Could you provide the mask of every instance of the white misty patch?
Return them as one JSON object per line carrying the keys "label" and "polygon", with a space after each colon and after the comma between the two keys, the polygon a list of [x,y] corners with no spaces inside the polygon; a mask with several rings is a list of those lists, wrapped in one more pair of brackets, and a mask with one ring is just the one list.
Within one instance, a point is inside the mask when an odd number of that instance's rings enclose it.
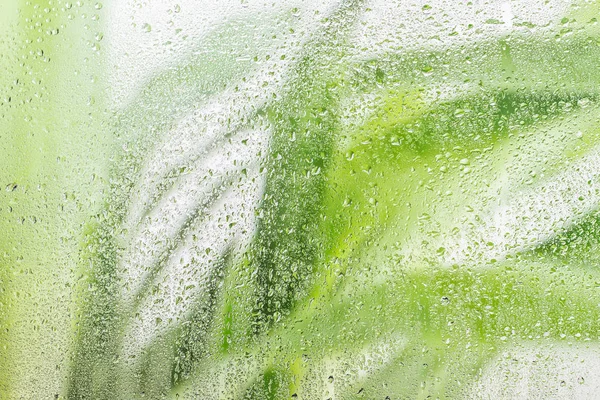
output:
{"label": "white misty patch", "polygon": [[493,360],[484,369],[482,376],[471,387],[465,398],[485,400],[519,400],[523,399],[566,400],[574,399],[585,400],[597,399],[600,388],[600,349],[597,344],[562,344],[550,342],[542,348],[532,344],[524,344],[507,349],[497,359]]}
{"label": "white misty patch", "polygon": [[[261,152],[265,149],[268,138],[263,131],[241,131],[232,137],[224,138],[225,130],[222,126],[220,139],[206,144],[203,148],[194,143],[193,134],[202,123],[198,122],[195,129],[186,120],[177,134],[170,131],[168,137],[192,154],[180,154],[182,157],[173,157],[171,152],[160,146],[142,176],[141,183],[134,197],[126,223],[132,233],[129,240],[129,245],[121,261],[124,272],[123,281],[123,295],[128,303],[137,295],[141,285],[170,247],[179,245],[173,242],[185,223],[196,214],[208,213],[214,198],[218,198],[229,186],[239,185],[238,181],[248,175],[248,171],[257,170]],[[183,173],[177,177],[171,188],[162,194],[157,187],[164,180],[164,173],[180,167],[185,169]],[[149,205],[153,205],[146,216],[142,213]],[[197,142],[204,145],[200,132]],[[152,204],[153,198],[159,196],[156,204]],[[182,137],[182,130],[188,134],[187,138]],[[156,157],[156,153],[165,158]]]}
{"label": "white misty patch", "polygon": [[226,89],[180,120],[163,137],[146,159],[135,185],[124,224],[128,232],[127,245],[120,257],[119,262],[123,306],[137,317],[127,325],[122,346],[127,359],[132,359],[161,334],[181,323],[189,314],[193,305],[205,300],[211,277],[229,255],[233,263],[246,248],[256,229],[255,211],[262,196],[265,180],[264,163],[271,135],[268,122],[256,113],[264,108],[276,93],[280,93],[291,62],[282,62],[279,55],[287,49],[277,49],[270,60],[264,62],[258,70],[235,88]]}
{"label": "white misty patch", "polygon": [[502,21],[506,26],[508,28],[512,28],[513,26],[513,21],[514,15],[512,10],[512,6],[510,2],[504,2],[501,7],[502,13]]}
{"label": "white misty patch", "polygon": [[265,107],[275,93],[280,92],[289,65],[273,61],[265,63],[259,71],[237,86],[237,90],[228,88],[183,118],[171,129],[164,134],[163,138],[146,158],[133,190],[124,224],[129,234],[127,238],[128,246],[122,254],[119,264],[123,286],[122,294],[126,304],[136,298],[141,286],[167,251],[175,245],[174,240],[185,224],[195,214],[209,213],[212,204],[227,188],[242,179],[254,180],[253,184],[260,185],[259,181],[252,177],[252,171],[257,169],[266,156],[270,135],[266,121],[256,116],[256,112]]}
{"label": "white misty patch", "polygon": [[356,44],[357,54],[360,58],[375,58],[377,54],[394,53],[405,50],[455,46],[469,42],[484,41],[494,37],[502,36],[514,31],[524,31],[530,29],[513,23],[526,23],[530,26],[545,28],[557,22],[568,13],[570,3],[562,0],[515,0],[508,2],[504,0],[481,1],[441,0],[410,2],[403,0],[374,0],[369,2],[369,11],[362,14],[360,23],[355,26],[351,41]]}
{"label": "white misty patch", "polygon": [[[236,258],[246,249],[255,231],[255,210],[262,193],[265,177],[259,173],[260,166],[256,162],[247,168],[246,175],[229,185],[215,203],[211,204],[201,218],[186,230],[185,235],[167,261],[152,280],[152,284],[156,289],[144,296],[137,309],[138,313],[130,325],[124,341],[124,350],[127,355],[139,354],[142,349],[163,332],[184,322],[193,305],[203,301],[207,301],[208,287],[212,285],[218,286],[220,282],[211,274],[224,263],[226,253],[231,252],[233,262],[240,261]],[[178,197],[185,197],[185,193],[180,193]]]}
{"label": "white misty patch", "polygon": [[[596,111],[588,108],[560,123],[552,122],[550,126],[535,126],[533,131],[514,132],[507,138],[468,160],[462,160],[466,165],[455,162],[454,173],[442,176],[430,188],[406,189],[414,191],[411,198],[421,218],[420,222],[413,219],[389,227],[381,241],[395,248],[400,265],[419,267],[427,265],[448,266],[455,264],[461,265],[484,266],[493,260],[501,261],[510,255],[536,247],[572,226],[586,216],[598,210],[600,203],[600,147],[586,148],[586,143],[579,132],[596,132],[599,125],[594,116]],[[444,197],[431,195],[446,192],[455,193]]]}
{"label": "white misty patch", "polygon": [[[260,159],[259,155],[264,146],[260,136],[264,132],[249,132],[243,131],[228,141],[218,142],[218,147],[201,160],[198,164],[190,168],[190,172],[179,177],[173,187],[166,192],[147,216],[141,219],[127,252],[122,261],[126,267],[123,279],[123,295],[125,299],[130,300],[137,295],[143,282],[154,269],[171,246],[181,246],[176,240],[178,234],[190,219],[197,218],[202,219],[204,215],[210,215],[213,208],[213,203],[225,193],[233,191],[241,193],[247,189],[248,182],[253,185],[259,185],[255,171],[258,171]],[[241,144],[242,139],[247,144]]]}
{"label": "white misty patch", "polygon": [[[460,264],[468,261],[468,259],[486,261],[493,259],[501,260],[508,254],[534,247],[544,242],[575,223],[584,216],[598,209],[600,202],[600,148],[595,148],[586,156],[568,166],[561,172],[539,183],[513,193],[508,201],[496,207],[484,211],[475,229],[468,229],[466,238],[457,242],[447,242],[445,247],[448,252],[448,261]],[[475,254],[469,248],[475,241],[494,244],[493,248],[481,250]]]}
{"label": "white misty patch", "polygon": [[406,349],[409,342],[405,336],[397,334],[384,339],[380,338],[361,347],[353,348],[345,348],[343,352],[335,352],[327,355],[319,362],[315,361],[310,363],[303,375],[303,379],[299,392],[301,398],[331,400],[347,398],[349,393],[356,393],[364,383],[368,383],[370,378],[396,362],[399,354]]}
{"label": "white misty patch", "polygon": [[[294,35],[293,40],[285,36],[285,31],[311,32],[320,20],[319,15],[326,15],[338,5],[339,1],[293,0],[282,2],[265,2],[261,0],[147,0],[142,2],[138,0],[126,0],[112,3],[107,17],[110,22],[105,37],[108,63],[114,62],[108,75],[112,99],[117,105],[126,104],[153,75],[177,65],[197,51],[218,53],[228,46],[239,48],[242,56],[246,45],[259,48],[272,55],[282,48],[289,56],[301,48],[308,35]],[[231,35],[209,45],[205,44],[215,28],[237,23],[237,28],[227,32]]]}
{"label": "white misty patch", "polygon": [[[123,353],[126,359],[132,359],[161,334],[185,321],[193,306],[207,300],[208,285],[218,285],[214,278],[215,269],[222,267],[228,254],[235,263],[247,247],[256,229],[255,213],[264,188],[265,175],[261,168],[270,135],[268,129],[260,126],[255,129],[241,129],[231,135],[213,134],[211,140],[201,140],[203,134],[198,134],[199,140],[193,140],[202,123],[192,123],[188,117],[178,126],[182,128],[166,135],[167,141],[158,147],[142,174],[145,178],[132,202],[126,224],[133,228],[128,247],[119,262],[123,285],[122,293],[124,306],[135,316],[127,326],[123,341]],[[172,182],[164,179],[165,172],[184,164],[185,170]],[[155,187],[164,181],[173,185],[163,193]],[[150,210],[145,216],[139,211],[151,204]],[[180,157],[170,157],[174,153],[179,153]],[[154,204],[151,197],[158,197]],[[162,181],[151,177],[163,177]],[[216,115],[213,121],[220,121]]]}

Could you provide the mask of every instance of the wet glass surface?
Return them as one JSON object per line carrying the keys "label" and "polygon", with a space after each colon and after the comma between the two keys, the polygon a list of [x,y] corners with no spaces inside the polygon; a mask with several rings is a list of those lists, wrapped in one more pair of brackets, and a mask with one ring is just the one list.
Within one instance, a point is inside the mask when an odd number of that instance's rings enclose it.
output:
{"label": "wet glass surface", "polygon": [[592,0],[443,1],[365,0],[311,1],[133,0],[121,1],[3,0],[0,6],[0,268],[0,399],[595,399],[600,388],[600,58],[599,4]]}

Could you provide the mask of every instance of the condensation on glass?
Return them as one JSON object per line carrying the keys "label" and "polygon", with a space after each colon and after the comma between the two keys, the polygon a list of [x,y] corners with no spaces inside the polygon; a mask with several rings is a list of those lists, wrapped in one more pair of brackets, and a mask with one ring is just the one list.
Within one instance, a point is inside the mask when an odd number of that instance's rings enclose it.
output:
{"label": "condensation on glass", "polygon": [[0,6],[0,275],[0,399],[570,399],[595,399],[600,388],[600,104],[600,6],[593,0],[336,1],[178,0],[4,0]]}

